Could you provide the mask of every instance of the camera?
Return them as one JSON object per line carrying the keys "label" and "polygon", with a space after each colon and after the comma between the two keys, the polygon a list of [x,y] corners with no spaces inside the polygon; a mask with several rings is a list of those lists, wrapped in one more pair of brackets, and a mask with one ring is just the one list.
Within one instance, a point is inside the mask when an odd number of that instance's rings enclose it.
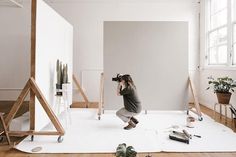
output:
{"label": "camera", "polygon": [[122,82],[121,81],[121,79],[123,75],[121,74],[117,74],[117,76],[113,78],[112,77],[112,81]]}

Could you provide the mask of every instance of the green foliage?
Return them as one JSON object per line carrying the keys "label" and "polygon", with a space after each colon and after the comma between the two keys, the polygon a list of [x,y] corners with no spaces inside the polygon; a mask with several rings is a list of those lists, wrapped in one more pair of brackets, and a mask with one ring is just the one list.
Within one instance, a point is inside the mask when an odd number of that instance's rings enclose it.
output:
{"label": "green foliage", "polygon": [[211,88],[213,88],[214,92],[217,93],[215,92],[220,93],[227,93],[234,92],[234,89],[232,89],[236,87],[236,83],[235,80],[232,79],[232,78],[225,76],[227,77],[220,77],[215,79],[212,77],[207,78],[210,80],[208,81],[209,87],[208,86],[207,90]]}

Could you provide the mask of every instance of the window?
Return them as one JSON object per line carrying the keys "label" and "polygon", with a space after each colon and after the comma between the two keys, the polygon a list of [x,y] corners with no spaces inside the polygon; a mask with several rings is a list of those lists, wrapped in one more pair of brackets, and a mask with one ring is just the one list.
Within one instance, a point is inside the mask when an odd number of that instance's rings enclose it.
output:
{"label": "window", "polygon": [[233,58],[233,64],[236,65],[236,0],[233,0],[232,5],[232,14],[233,12],[232,17],[233,17],[232,24],[233,32],[232,35],[233,33],[232,42],[233,40],[232,44],[233,42],[232,47],[233,48],[232,51],[234,57]]}
{"label": "window", "polygon": [[[235,64],[236,66],[236,0],[208,0],[208,19],[209,19],[207,35],[207,65],[222,65],[227,66]],[[233,59],[229,57],[233,55]],[[234,53],[235,51],[235,55],[230,53]]]}

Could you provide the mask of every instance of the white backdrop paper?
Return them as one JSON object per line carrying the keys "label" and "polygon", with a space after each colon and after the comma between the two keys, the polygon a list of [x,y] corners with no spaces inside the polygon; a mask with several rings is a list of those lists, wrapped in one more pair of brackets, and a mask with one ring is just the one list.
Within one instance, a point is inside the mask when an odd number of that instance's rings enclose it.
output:
{"label": "white backdrop paper", "polygon": [[[73,28],[71,24],[70,24],[50,7],[42,0],[37,0],[36,35],[36,82],[41,90],[46,99],[51,106],[55,105],[55,95],[56,73],[56,62],[58,58],[62,62],[68,64],[68,69],[69,81],[72,82],[72,65],[73,43]],[[36,102],[36,112],[35,110],[36,118],[36,129],[39,130],[43,128],[49,121],[49,120],[45,112],[37,100]],[[70,98],[70,103],[72,102],[72,98]]]}
{"label": "white backdrop paper", "polygon": [[188,22],[136,22],[108,21],[104,23],[104,74],[105,78],[104,89],[105,98],[104,103],[106,109],[117,109],[123,107],[123,98],[116,95],[116,91],[117,83],[111,81],[111,77],[115,77],[116,73],[131,74],[132,77],[137,87],[138,93],[142,103],[143,109],[154,110],[180,110],[184,109],[187,103],[188,93],[187,87],[188,73]]}

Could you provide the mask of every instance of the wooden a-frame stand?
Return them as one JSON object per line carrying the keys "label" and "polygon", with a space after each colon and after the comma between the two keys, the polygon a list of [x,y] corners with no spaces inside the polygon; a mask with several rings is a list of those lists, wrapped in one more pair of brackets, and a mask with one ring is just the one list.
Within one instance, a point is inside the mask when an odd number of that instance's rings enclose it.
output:
{"label": "wooden a-frame stand", "polygon": [[[9,135],[13,136],[17,136],[32,135],[30,140],[33,140],[34,135],[59,135],[58,140],[58,142],[62,142],[62,137],[65,133],[65,132],[62,126],[48,103],[37,85],[35,81],[36,57],[36,28],[37,0],[32,0],[31,3],[31,54],[30,77],[20,94],[5,120],[6,125],[8,128],[12,120],[22,104],[27,94],[30,92],[29,112],[30,114],[30,127],[29,131],[8,131]],[[35,98],[36,96],[48,116],[52,123],[56,129],[56,131],[35,131]]]}
{"label": "wooden a-frame stand", "polygon": [[62,138],[60,137],[63,136],[65,132],[62,126],[56,116],[52,110],[50,106],[47,102],[39,88],[33,78],[30,78],[27,82],[25,86],[21,92],[12,108],[7,116],[5,120],[6,126],[8,127],[10,123],[21,106],[25,98],[29,92],[30,91],[32,91],[35,95],[39,101],[49,118],[56,129],[58,131],[36,131],[32,130],[26,131],[11,131],[7,132],[12,136],[16,136],[33,135],[59,135],[58,142],[61,142]]}
{"label": "wooden a-frame stand", "polygon": [[[187,113],[188,114],[189,114],[189,110],[190,111],[198,115],[198,120],[201,121],[203,120],[202,115],[200,108],[200,107],[196,91],[194,84],[190,76],[189,76],[188,80],[190,88],[194,101],[193,103],[189,103],[189,105],[192,104],[195,106],[188,106]],[[192,109],[195,108],[195,110]]]}

